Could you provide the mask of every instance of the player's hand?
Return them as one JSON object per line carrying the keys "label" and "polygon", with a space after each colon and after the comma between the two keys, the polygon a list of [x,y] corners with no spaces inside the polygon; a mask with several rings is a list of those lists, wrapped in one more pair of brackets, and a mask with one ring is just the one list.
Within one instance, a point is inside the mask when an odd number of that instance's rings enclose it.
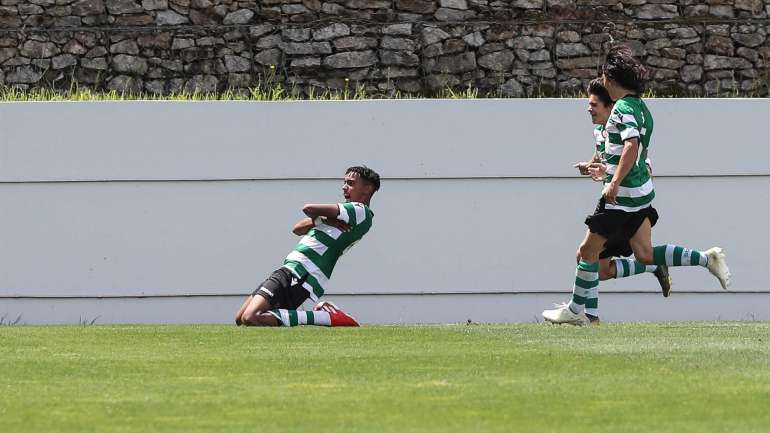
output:
{"label": "player's hand", "polygon": [[575,164],[574,163],[573,167],[578,169],[579,173],[582,175],[588,175],[589,173],[588,168],[590,164],[589,162],[579,162]]}
{"label": "player's hand", "polygon": [[351,230],[351,226],[343,221],[339,220],[335,218],[327,218],[323,218],[325,224],[336,228],[343,232],[348,232]]}
{"label": "player's hand", "polygon": [[594,181],[603,181],[606,176],[607,168],[605,164],[597,162],[588,164],[587,169],[588,173]]}
{"label": "player's hand", "polygon": [[613,181],[607,184],[602,191],[602,195],[607,203],[616,204],[616,200],[619,189],[619,185]]}

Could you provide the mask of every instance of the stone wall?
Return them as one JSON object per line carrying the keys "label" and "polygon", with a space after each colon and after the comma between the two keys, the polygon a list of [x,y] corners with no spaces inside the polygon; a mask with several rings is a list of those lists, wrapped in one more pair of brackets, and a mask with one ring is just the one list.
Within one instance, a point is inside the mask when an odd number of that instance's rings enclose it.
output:
{"label": "stone wall", "polygon": [[610,41],[626,42],[650,69],[651,86],[658,95],[767,95],[770,78],[770,0],[609,0],[272,0],[250,1],[222,0],[0,0],[0,84],[25,88],[78,86],[136,92],[160,93],[233,89],[239,91],[267,82],[281,82],[293,92],[364,87],[368,93],[386,96],[394,91],[428,95],[447,88],[478,88],[482,94],[505,96],[576,94],[595,73]]}

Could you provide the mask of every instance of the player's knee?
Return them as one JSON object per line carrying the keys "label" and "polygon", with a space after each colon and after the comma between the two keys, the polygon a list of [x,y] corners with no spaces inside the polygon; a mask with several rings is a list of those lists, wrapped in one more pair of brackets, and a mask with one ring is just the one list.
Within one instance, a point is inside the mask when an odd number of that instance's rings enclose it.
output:
{"label": "player's knee", "polygon": [[253,305],[249,305],[244,311],[241,317],[242,322],[252,325],[255,324],[256,318],[259,314],[263,312],[258,306]]}
{"label": "player's knee", "polygon": [[600,267],[599,272],[599,276],[600,280],[605,280],[612,279],[614,276],[610,268],[608,267]]}
{"label": "player's knee", "polygon": [[635,258],[640,262],[645,265],[650,265],[654,264],[653,254],[652,251],[641,251],[639,252],[634,252]]}
{"label": "player's knee", "polygon": [[585,244],[581,244],[578,250],[578,261],[582,260],[585,261],[594,261],[598,256],[598,252],[591,249],[591,247]]}
{"label": "player's knee", "polygon": [[600,267],[599,270],[599,279],[602,280],[611,280],[611,279],[615,278],[615,273],[612,268],[608,267]]}
{"label": "player's knee", "polygon": [[242,316],[240,318],[241,324],[245,326],[253,326],[252,317],[246,312],[244,312]]}
{"label": "player's knee", "polygon": [[258,325],[256,317],[259,315],[259,312],[248,307],[241,317],[241,320],[244,325],[250,326],[254,326]]}

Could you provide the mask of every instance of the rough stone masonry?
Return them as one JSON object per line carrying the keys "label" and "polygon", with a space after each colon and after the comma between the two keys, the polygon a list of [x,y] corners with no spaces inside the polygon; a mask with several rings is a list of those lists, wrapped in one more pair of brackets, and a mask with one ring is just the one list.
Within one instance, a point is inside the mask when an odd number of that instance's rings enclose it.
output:
{"label": "rough stone masonry", "polygon": [[430,96],[446,89],[479,89],[481,95],[512,97],[577,94],[593,76],[609,43],[626,42],[650,69],[651,87],[657,95],[767,95],[770,78],[770,0],[592,0],[272,0],[250,1],[222,0],[0,0],[0,84],[24,88],[68,88],[72,86],[158,94],[186,91],[212,92],[230,89],[241,92],[260,83],[268,86],[279,82],[290,91],[300,94],[315,91],[364,88],[369,94],[387,96],[396,91]]}

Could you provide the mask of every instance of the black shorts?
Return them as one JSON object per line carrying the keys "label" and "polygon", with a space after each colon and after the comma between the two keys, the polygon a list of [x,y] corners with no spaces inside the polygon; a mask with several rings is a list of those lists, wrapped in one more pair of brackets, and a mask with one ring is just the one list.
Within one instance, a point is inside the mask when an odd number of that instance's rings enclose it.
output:
{"label": "black shorts", "polygon": [[303,287],[306,276],[298,280],[291,271],[285,268],[279,268],[270,275],[252,294],[264,297],[270,305],[270,309],[287,309],[294,310],[301,306],[310,295],[309,291]]}
{"label": "black shorts", "polygon": [[657,211],[651,206],[635,212],[626,212],[621,210],[605,209],[605,199],[601,197],[594,213],[586,218],[585,223],[589,228],[590,232],[595,233],[607,238],[604,250],[600,254],[600,258],[617,257],[626,257],[633,254],[629,241],[635,234],[645,219],[649,218],[651,226],[655,226],[659,217]]}
{"label": "black shorts", "polygon": [[600,254],[600,259],[610,258],[615,257],[628,257],[632,255],[633,251],[631,247],[628,239],[624,239],[620,237],[608,239],[605,245],[603,250]]}

